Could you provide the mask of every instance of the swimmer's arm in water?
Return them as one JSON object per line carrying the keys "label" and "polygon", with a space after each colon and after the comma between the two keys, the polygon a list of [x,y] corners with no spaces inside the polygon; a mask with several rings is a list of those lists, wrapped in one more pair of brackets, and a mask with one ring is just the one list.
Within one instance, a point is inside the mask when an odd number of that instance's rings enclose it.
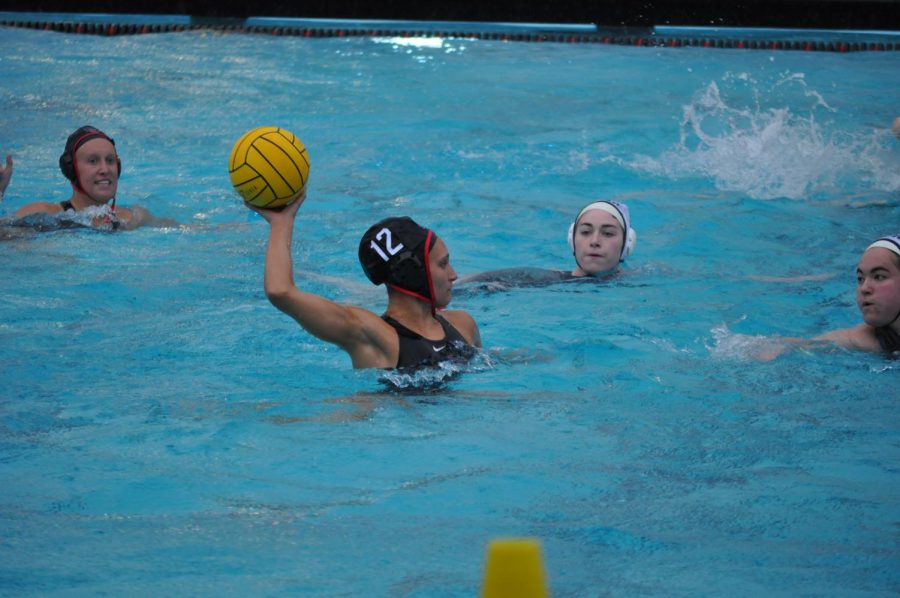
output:
{"label": "swimmer's arm in water", "polygon": [[746,277],[747,279],[762,282],[775,282],[792,283],[805,282],[824,281],[834,278],[835,274],[831,273],[822,273],[822,274],[791,276],[784,277],[760,275],[750,275]]}
{"label": "swimmer's arm in water", "polygon": [[354,367],[394,367],[399,350],[399,342],[392,328],[374,313],[358,307],[341,305],[320,296],[299,290],[294,282],[291,250],[294,222],[297,211],[305,199],[305,192],[295,201],[280,211],[260,209],[247,205],[270,223],[270,233],[266,256],[264,286],[267,297],[274,306],[294,319],[308,332],[321,340],[340,346],[351,356]]}
{"label": "swimmer's arm in water", "polygon": [[62,211],[58,203],[53,202],[37,201],[38,202],[33,202],[19,208],[14,214],[14,219],[20,219],[33,214],[37,214],[41,213],[46,214],[56,214]]}
{"label": "swimmer's arm in water", "polygon": [[178,222],[169,218],[159,218],[154,216],[146,209],[138,205],[128,208],[123,208],[119,211],[122,213],[125,230],[133,230],[141,226],[159,228],[172,228],[180,226]]}
{"label": "swimmer's arm in water", "polygon": [[483,283],[513,286],[525,286],[535,284],[559,282],[561,280],[568,278],[565,272],[532,267],[512,267],[496,270],[483,272],[460,278],[456,284],[461,285],[475,283]]}
{"label": "swimmer's arm in water", "polygon": [[836,330],[808,339],[793,337],[778,338],[775,342],[756,354],[756,358],[762,361],[770,361],[793,349],[798,348],[808,350],[829,350],[837,347],[850,350],[874,352],[880,351],[880,345],[871,327],[866,324],[862,324],[855,327]]}
{"label": "swimmer's arm in water", "polygon": [[816,337],[812,340],[822,342],[830,342],[847,349],[875,352],[881,351],[881,347],[873,328],[867,324],[864,323],[850,328],[835,330]]}

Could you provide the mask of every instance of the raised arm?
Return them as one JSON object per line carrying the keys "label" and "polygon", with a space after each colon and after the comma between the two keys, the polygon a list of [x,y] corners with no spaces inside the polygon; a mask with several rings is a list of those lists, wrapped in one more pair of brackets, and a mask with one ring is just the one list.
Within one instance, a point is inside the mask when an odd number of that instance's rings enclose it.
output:
{"label": "raised arm", "polygon": [[398,342],[392,328],[374,313],[361,308],[341,305],[318,295],[300,290],[294,281],[291,247],[296,214],[305,199],[305,191],[298,199],[280,211],[261,209],[248,205],[252,209],[263,216],[270,224],[270,234],[267,248],[264,275],[264,289],[271,303],[281,311],[292,317],[308,332],[321,340],[340,346],[350,355],[355,367],[394,367],[397,358]]}

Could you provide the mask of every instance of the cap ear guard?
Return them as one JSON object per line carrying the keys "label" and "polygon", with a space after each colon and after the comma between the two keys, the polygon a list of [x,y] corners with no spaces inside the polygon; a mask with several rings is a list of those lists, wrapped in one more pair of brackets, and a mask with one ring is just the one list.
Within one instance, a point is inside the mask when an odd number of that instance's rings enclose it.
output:
{"label": "cap ear guard", "polygon": [[76,176],[75,176],[73,160],[71,155],[67,152],[63,152],[59,158],[59,166],[62,173],[68,180],[75,182]]}
{"label": "cap ear guard", "polygon": [[634,229],[629,227],[626,236],[620,260],[623,260],[627,257],[631,255],[633,251],[636,244],[637,239],[637,235]]}
{"label": "cap ear guard", "polygon": [[403,288],[411,290],[419,290],[415,288],[420,285],[425,266],[419,256],[411,251],[404,251],[398,255],[389,265],[388,281]]}
{"label": "cap ear guard", "polygon": [[428,261],[428,252],[435,239],[431,231],[420,226],[408,217],[386,218],[368,229],[361,239],[358,253],[360,262],[367,277],[374,285],[385,284],[426,301],[431,301],[430,272]]}

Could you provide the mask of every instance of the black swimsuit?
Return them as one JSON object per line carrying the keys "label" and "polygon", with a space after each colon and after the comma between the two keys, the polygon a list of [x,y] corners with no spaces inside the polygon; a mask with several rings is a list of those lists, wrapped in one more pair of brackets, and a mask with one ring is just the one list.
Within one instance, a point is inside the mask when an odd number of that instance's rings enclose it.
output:
{"label": "black swimsuit", "polygon": [[[113,211],[109,218],[109,222],[112,230],[118,230],[121,224],[118,218]],[[70,200],[60,201],[59,204],[61,207],[63,212],[71,210],[74,212],[78,212]]]}
{"label": "black swimsuit", "polygon": [[430,340],[407,328],[391,317],[385,315],[381,318],[397,331],[399,339],[399,354],[396,368],[413,368],[434,366],[441,362],[451,360],[467,361],[474,355],[475,351],[456,328],[439,315],[434,315],[442,327],[445,335],[443,339],[435,340]]}

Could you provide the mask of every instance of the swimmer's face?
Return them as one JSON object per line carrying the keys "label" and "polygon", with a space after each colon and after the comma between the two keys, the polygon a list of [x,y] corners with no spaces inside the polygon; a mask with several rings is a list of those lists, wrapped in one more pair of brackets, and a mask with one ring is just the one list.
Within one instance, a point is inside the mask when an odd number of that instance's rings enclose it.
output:
{"label": "swimmer's face", "polygon": [[105,204],[116,195],[119,174],[118,169],[118,160],[115,147],[109,140],[97,137],[86,142],[76,151],[75,158],[76,173],[82,187],[90,198],[98,204]]}
{"label": "swimmer's face", "polygon": [[888,325],[900,312],[900,257],[888,249],[876,247],[866,251],[860,260],[857,270],[857,303],[865,322],[874,328]]}
{"label": "swimmer's face", "polygon": [[457,278],[457,274],[450,263],[450,257],[448,249],[444,242],[439,237],[429,253],[430,265],[430,269],[432,280],[435,307],[441,309],[447,306],[451,300],[452,292],[452,285]]}
{"label": "swimmer's face", "polygon": [[574,229],[573,239],[577,267],[572,274],[576,276],[594,275],[615,269],[619,263],[624,241],[624,232],[619,223],[613,215],[603,210],[590,210],[581,216]]}

